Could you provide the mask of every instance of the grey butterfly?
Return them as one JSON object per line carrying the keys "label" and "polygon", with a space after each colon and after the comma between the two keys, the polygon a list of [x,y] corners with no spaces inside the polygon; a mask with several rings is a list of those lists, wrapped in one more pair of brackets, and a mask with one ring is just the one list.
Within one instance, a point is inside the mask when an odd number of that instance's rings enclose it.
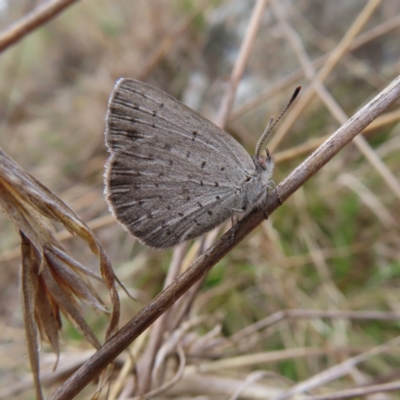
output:
{"label": "grey butterfly", "polygon": [[256,154],[253,159],[238,142],[227,133],[171,96],[145,83],[123,77],[117,82],[110,99],[106,123],[106,143],[111,154],[106,164],[105,185],[105,194],[112,212],[125,229],[146,245],[157,248],[167,248],[204,234],[234,215],[246,215],[265,203],[274,166],[273,158],[267,153],[266,158],[259,156],[264,134],[257,145]]}

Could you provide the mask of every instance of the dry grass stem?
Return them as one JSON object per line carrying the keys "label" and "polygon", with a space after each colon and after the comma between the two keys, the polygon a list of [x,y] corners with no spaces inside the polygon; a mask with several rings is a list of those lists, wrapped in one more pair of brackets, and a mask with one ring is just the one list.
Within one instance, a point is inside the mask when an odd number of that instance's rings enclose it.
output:
{"label": "dry grass stem", "polygon": [[[138,391],[145,393],[147,392],[150,386],[153,367],[157,353],[162,343],[163,337],[168,330],[168,322],[170,314],[170,310],[167,310],[154,324],[151,329],[149,341],[138,366],[139,374],[138,387]],[[186,242],[176,247],[173,253],[173,257],[171,261],[167,276],[164,283],[164,288],[174,281],[179,274],[183,259],[188,245]]]}
{"label": "dry grass stem", "polygon": [[[300,145],[291,147],[290,149],[280,151],[274,154],[275,162],[278,163],[283,163],[292,159],[308,154],[319,146],[328,139],[329,135],[325,135],[324,137],[312,139]],[[366,134],[370,132],[394,123],[400,120],[400,110],[394,110],[396,111],[389,112],[382,115],[375,120],[367,127],[363,130],[362,134]]]}
{"label": "dry grass stem", "polygon": [[283,310],[269,316],[268,317],[248,326],[242,330],[234,334],[231,338],[233,342],[237,342],[257,332],[268,328],[288,318],[290,319],[294,318],[304,318],[308,319],[313,318],[343,319],[368,320],[397,321],[400,317],[400,313],[396,312],[362,311],[350,311],[334,310],[330,311],[320,310],[299,310],[294,309],[290,310]]}
{"label": "dry grass stem", "polygon": [[259,29],[265,8],[269,0],[257,0],[248,28],[240,49],[240,52],[236,61],[226,90],[221,104],[217,121],[217,125],[224,129],[229,119],[236,93],[237,87],[244,72]]}
{"label": "dry grass stem", "polygon": [[10,46],[17,43],[21,39],[49,21],[77,1],[78,0],[51,0],[44,2],[31,12],[19,20],[6,30],[0,33],[0,52],[4,51]]}
{"label": "dry grass stem", "polygon": [[[308,57],[299,37],[287,22],[282,9],[276,1],[273,1],[274,9],[278,18],[289,40],[292,45],[304,71],[305,76],[312,84],[312,88],[326,106],[333,116],[340,124],[344,124],[348,118],[342,109],[328,91],[321,81],[330,72],[329,68],[323,68],[318,76],[314,69],[311,61]],[[361,136],[357,136],[353,142],[366,158],[382,177],[400,200],[400,183],[382,161],[377,154],[369,145],[365,139]],[[332,56],[332,69],[336,59]],[[350,34],[346,41],[347,46],[351,38]],[[364,18],[367,18],[368,12]],[[340,57],[337,55],[336,60]],[[339,50],[336,54],[340,54]],[[347,47],[344,45],[343,49]]]}
{"label": "dry grass stem", "polygon": [[351,370],[358,364],[364,362],[372,357],[384,352],[389,352],[391,351],[400,344],[400,337],[397,337],[389,341],[366,352],[351,358],[349,358],[343,362],[332,367],[320,373],[313,376],[313,377],[293,386],[292,388],[285,393],[277,397],[277,400],[284,400],[289,399],[294,395],[311,391],[311,390],[324,385],[329,382],[336,380],[350,373]]}
{"label": "dry grass stem", "polygon": [[264,371],[257,371],[250,373],[246,378],[246,379],[240,387],[236,389],[236,390],[233,395],[228,399],[230,400],[236,400],[240,398],[245,389],[252,385],[252,384],[265,377],[268,376],[268,373]]}
{"label": "dry grass stem", "polygon": [[[326,349],[308,347],[304,348],[288,349],[284,350],[270,351],[263,353],[258,353],[228,358],[230,357],[215,361],[201,363],[198,365],[192,365],[187,367],[184,374],[187,375],[198,373],[208,373],[232,369],[239,369],[250,366],[266,363],[271,363],[291,359],[309,357],[318,357],[335,353],[339,353],[340,351],[345,349],[338,348]],[[355,349],[347,349],[345,350],[355,352]]]}
{"label": "dry grass stem", "polygon": [[[360,31],[370,18],[381,0],[369,0],[367,4],[347,32],[335,49],[330,53],[328,58],[316,76],[315,81],[322,83],[327,77],[339,61],[349,49],[351,44],[355,37]],[[288,114],[287,118],[282,123],[277,131],[272,138],[269,144],[270,151],[273,153],[286,134],[300,115],[303,110],[310,102],[314,96],[315,92],[315,87],[312,85],[303,91],[302,95],[299,99],[293,106]]]}
{"label": "dry grass stem", "polygon": [[[245,114],[253,111],[260,105],[278,93],[284,91],[284,90],[297,84],[300,79],[304,76],[304,69],[298,69],[287,77],[275,83],[253,99],[237,107],[231,114],[230,121],[234,121]],[[400,16],[396,16],[380,25],[371,29],[368,31],[357,36],[351,44],[348,51],[353,51],[371,41],[399,27],[400,25]],[[312,62],[313,67],[317,69],[324,65],[332,52],[330,52],[322,56]]]}
{"label": "dry grass stem", "polygon": [[394,230],[397,226],[393,215],[389,211],[382,203],[376,195],[357,179],[353,176],[349,174],[341,174],[338,178],[338,182],[346,186],[351,190],[355,192],[364,204],[374,213],[384,226],[388,229],[393,228]]}
{"label": "dry grass stem", "polygon": [[195,4],[196,8],[187,15],[185,16],[183,20],[179,22],[177,26],[174,27],[172,32],[167,34],[165,38],[159,43],[157,47],[154,51],[149,57],[145,65],[142,69],[142,71],[138,73],[137,80],[145,80],[157,66],[160,62],[172,48],[183,34],[189,29],[196,18],[203,13],[210,4],[211,0],[204,0],[199,4]]}
{"label": "dry grass stem", "polygon": [[340,390],[336,392],[331,394],[311,396],[307,396],[307,400],[335,400],[348,399],[367,396],[377,393],[384,393],[388,392],[400,391],[400,381],[396,381],[394,382],[376,385],[367,386],[346,390]]}

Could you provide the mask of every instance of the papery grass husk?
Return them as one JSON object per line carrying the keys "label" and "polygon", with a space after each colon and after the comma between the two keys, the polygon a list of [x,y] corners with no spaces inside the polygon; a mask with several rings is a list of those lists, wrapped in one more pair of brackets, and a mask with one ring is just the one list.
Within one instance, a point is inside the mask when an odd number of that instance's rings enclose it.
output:
{"label": "papery grass husk", "polygon": [[[70,208],[48,189],[17,164],[17,163],[0,148],[0,205],[20,233],[22,258],[20,276],[21,301],[26,333],[28,351],[36,388],[37,399],[43,398],[40,386],[39,363],[39,332],[41,340],[47,340],[58,357],[60,352],[61,312],[81,332],[89,343],[97,349],[102,345],[85,320],[80,308],[80,301],[111,315],[106,334],[106,339],[116,332],[120,313],[120,304],[115,285],[116,278],[111,265],[103,249],[91,230],[86,225]],[[57,239],[51,221],[60,222],[67,230],[83,239],[98,258],[100,265],[101,278],[88,270],[71,256]],[[88,280],[89,277],[100,279],[105,283],[110,293],[113,311],[108,312]]]}

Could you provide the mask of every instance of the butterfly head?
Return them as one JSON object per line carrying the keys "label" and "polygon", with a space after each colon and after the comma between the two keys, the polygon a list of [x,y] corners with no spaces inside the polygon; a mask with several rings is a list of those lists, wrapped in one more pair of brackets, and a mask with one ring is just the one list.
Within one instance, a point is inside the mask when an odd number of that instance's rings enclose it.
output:
{"label": "butterfly head", "polygon": [[274,160],[272,156],[270,154],[268,149],[266,149],[266,157],[259,155],[257,159],[254,160],[257,173],[263,177],[267,180],[272,176],[274,168]]}

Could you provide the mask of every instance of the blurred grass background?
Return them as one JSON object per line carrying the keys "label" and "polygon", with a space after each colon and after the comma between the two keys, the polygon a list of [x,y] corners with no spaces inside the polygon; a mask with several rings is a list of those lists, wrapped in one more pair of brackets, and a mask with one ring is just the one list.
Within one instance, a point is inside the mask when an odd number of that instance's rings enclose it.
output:
{"label": "blurred grass background", "polygon": [[[22,166],[61,198],[88,223],[95,221],[95,232],[112,262],[118,276],[139,300],[135,303],[122,294],[122,324],[134,315],[161,290],[171,257],[171,251],[154,251],[139,244],[110,219],[103,193],[103,166],[107,156],[103,135],[108,98],[115,82],[121,76],[139,78],[164,90],[199,111],[209,119],[215,120],[223,92],[235,61],[252,11],[253,2],[229,1],[212,1],[202,10],[204,2],[184,0],[167,1],[87,0],[76,4],[5,52],[0,57],[0,146]],[[341,311],[400,311],[399,199],[355,147],[349,145],[212,270],[193,304],[192,315],[208,317],[193,329],[200,337],[220,324],[222,338],[228,338],[243,329],[279,311],[289,309]],[[356,320],[321,318],[289,318],[242,341],[225,353],[221,350],[218,357],[302,348],[321,349],[320,354],[241,366],[221,372],[223,376],[241,379],[254,370],[270,371],[296,382],[307,378],[358,353],[388,341],[399,334],[399,321]],[[327,88],[349,117],[400,73],[399,27],[372,40],[344,57],[325,82]],[[0,214],[2,277],[0,281],[1,361],[0,385],[5,387],[29,378],[18,292],[18,235],[11,223]],[[328,2],[321,0],[282,1],[288,18],[312,60],[324,55],[340,41],[367,2],[361,0]],[[282,82],[301,67],[296,56],[271,10],[267,8],[246,72],[239,86],[234,110],[278,82]],[[270,116],[277,116],[298,84],[308,87],[308,82],[303,78],[228,124],[227,130],[253,154],[256,143]],[[319,99],[314,98],[274,154],[333,132],[339,125]],[[371,359],[331,387],[335,388],[400,379],[399,349],[393,348],[391,353]],[[368,142],[397,178],[400,171],[400,126],[395,122],[367,134]],[[3,30],[34,7],[35,1],[3,1],[0,11],[0,25]],[[363,33],[384,24],[400,14],[400,3],[395,0],[383,0],[364,28]],[[63,352],[77,355],[89,347],[65,320]],[[96,268],[96,259],[77,240],[67,239],[64,244],[86,266]],[[274,180],[279,183],[306,155],[301,155],[277,164]],[[88,322],[100,333],[105,329],[106,321],[87,309]],[[28,390],[17,398],[30,399],[33,392]],[[161,57],[155,57],[160,48],[168,49]],[[50,350],[44,344],[42,358]]]}

